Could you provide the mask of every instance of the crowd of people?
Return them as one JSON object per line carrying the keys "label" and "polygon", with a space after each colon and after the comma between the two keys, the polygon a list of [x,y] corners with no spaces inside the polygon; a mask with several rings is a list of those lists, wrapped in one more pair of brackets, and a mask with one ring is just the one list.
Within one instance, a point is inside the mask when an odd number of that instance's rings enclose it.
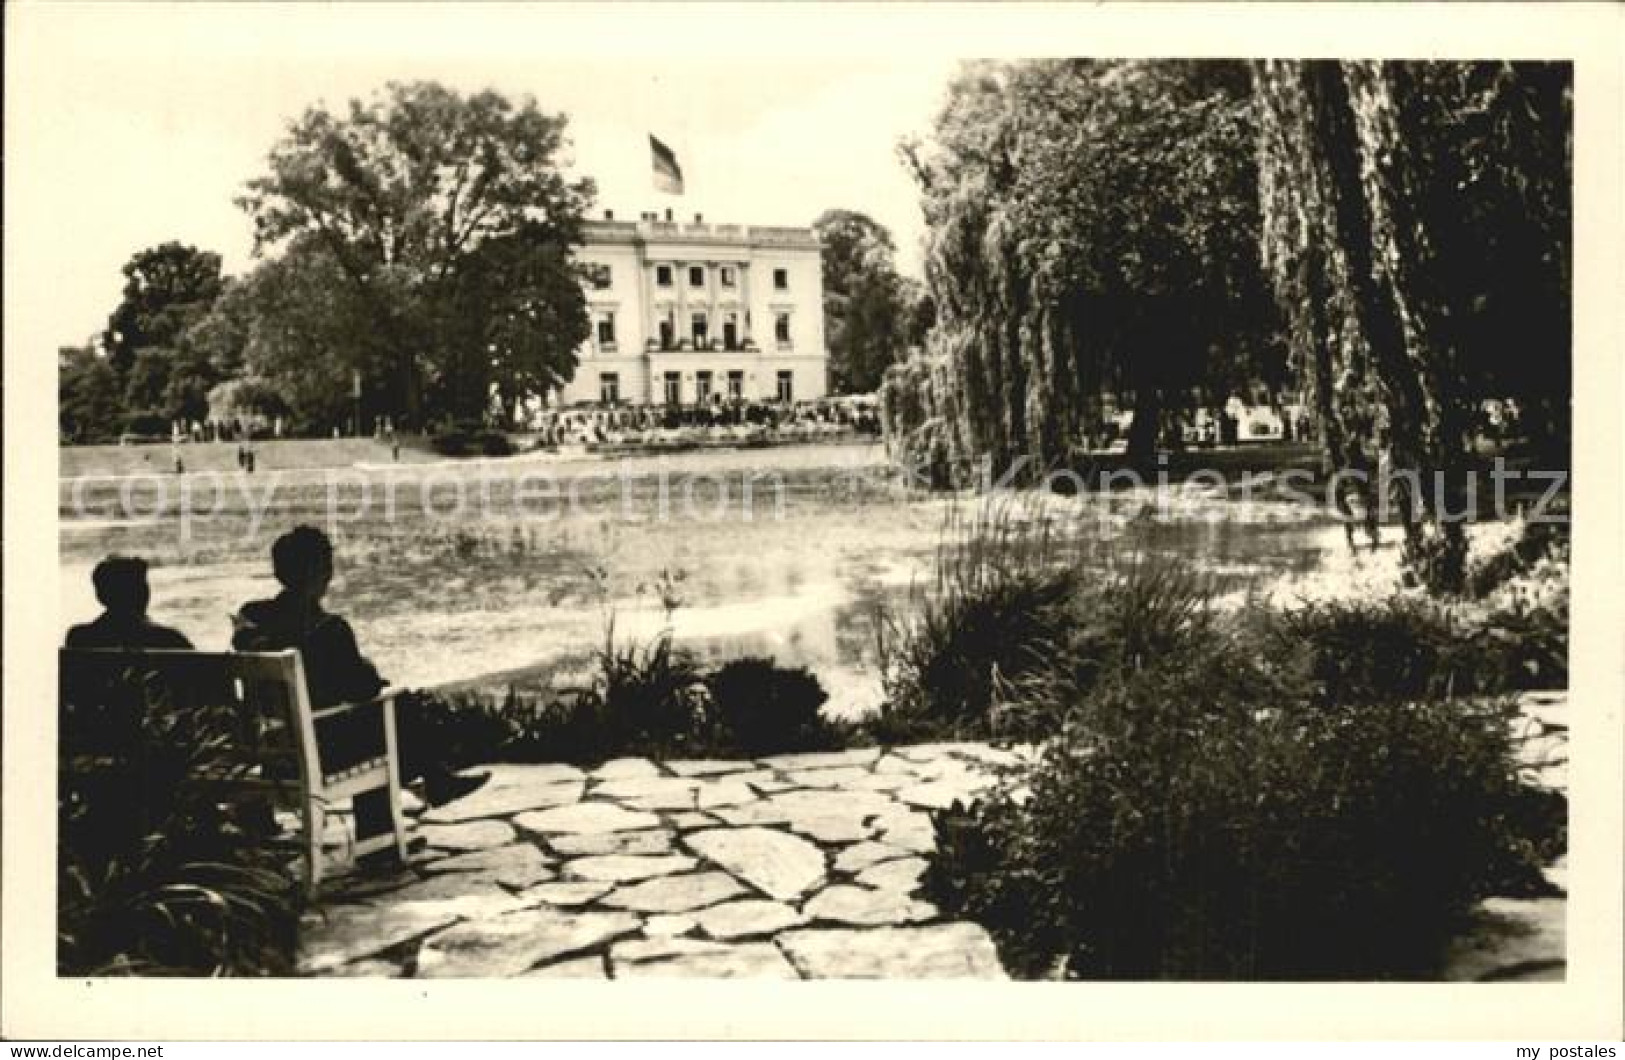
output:
{"label": "crowd of people", "polygon": [[750,402],[720,402],[690,406],[636,406],[602,405],[539,412],[533,425],[544,445],[574,444],[635,444],[671,440],[674,434],[696,440],[717,439],[734,440],[808,437],[850,433],[878,436],[882,427],[875,405],[848,401],[815,401],[786,404]]}

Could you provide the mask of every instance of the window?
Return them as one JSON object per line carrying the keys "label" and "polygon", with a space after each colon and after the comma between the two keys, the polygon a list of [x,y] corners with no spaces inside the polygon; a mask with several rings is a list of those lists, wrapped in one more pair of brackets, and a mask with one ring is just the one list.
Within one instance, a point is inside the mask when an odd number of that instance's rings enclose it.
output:
{"label": "window", "polygon": [[611,266],[605,264],[594,263],[587,266],[591,284],[595,289],[602,290],[610,288],[612,284]]}
{"label": "window", "polygon": [[713,376],[712,372],[703,370],[696,372],[695,383],[695,399],[698,404],[708,404],[712,396],[712,382]]}
{"label": "window", "polygon": [[708,324],[706,314],[702,312],[694,312],[691,319],[691,334],[694,347],[698,349],[704,346],[708,340]]}
{"label": "window", "polygon": [[721,286],[725,288],[733,288],[736,284],[736,276],[734,268],[726,266],[722,266],[719,272],[719,281]]}
{"label": "window", "polygon": [[723,324],[723,345],[726,350],[732,351],[738,349],[738,315],[734,313],[729,313]]}
{"label": "window", "polygon": [[727,374],[727,390],[729,399],[743,399],[744,374],[743,370],[730,370]]}
{"label": "window", "polygon": [[787,290],[789,287],[787,269],[782,268],[778,268],[773,271],[773,281],[775,290]]}
{"label": "window", "polygon": [[666,265],[660,265],[656,267],[656,282],[659,287],[668,287],[672,286],[672,270],[670,266]]}
{"label": "window", "polygon": [[659,338],[660,348],[664,350],[671,350],[675,344],[674,322],[668,318],[659,321]]}
{"label": "window", "polygon": [[776,342],[784,347],[791,344],[791,334],[790,313],[775,313],[775,324],[774,329]]}
{"label": "window", "polygon": [[620,401],[618,381],[618,373],[609,373],[601,373],[599,377],[600,391],[600,402],[604,404],[614,404]]}
{"label": "window", "polygon": [[675,371],[667,371],[664,375],[664,400],[666,405],[676,405],[681,403],[681,389],[680,374]]}
{"label": "window", "polygon": [[598,320],[597,325],[597,335],[598,343],[601,349],[613,350],[616,344],[613,314],[608,314]]}
{"label": "window", "polygon": [[789,403],[793,401],[793,372],[789,370],[779,370],[777,374],[777,400],[782,403]]}
{"label": "window", "polygon": [[693,288],[701,288],[705,286],[705,271],[703,266],[691,266],[688,271],[689,273],[689,285]]}

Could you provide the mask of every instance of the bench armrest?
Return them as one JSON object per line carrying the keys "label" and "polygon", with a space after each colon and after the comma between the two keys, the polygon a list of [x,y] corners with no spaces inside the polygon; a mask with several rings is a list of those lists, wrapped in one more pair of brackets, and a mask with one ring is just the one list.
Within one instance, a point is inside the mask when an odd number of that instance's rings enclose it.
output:
{"label": "bench armrest", "polygon": [[320,720],[345,714],[361,709],[375,706],[390,707],[397,693],[392,690],[381,693],[377,696],[370,699],[341,704],[312,711],[311,715],[314,720]]}

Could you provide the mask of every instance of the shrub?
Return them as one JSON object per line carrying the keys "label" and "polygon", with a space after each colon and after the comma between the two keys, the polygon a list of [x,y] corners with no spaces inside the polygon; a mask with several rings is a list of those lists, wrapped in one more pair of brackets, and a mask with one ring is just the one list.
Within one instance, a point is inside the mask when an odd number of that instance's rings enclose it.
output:
{"label": "shrub", "polygon": [[817,678],[804,668],[782,668],[769,658],[745,658],[725,663],[708,677],[716,744],[750,756],[777,753],[828,749],[839,745],[842,737],[825,720],[819,710],[828,697]]}
{"label": "shrub", "polygon": [[1309,682],[1312,696],[1319,702],[1358,702],[1448,697],[1498,691],[1502,685],[1487,671],[1482,653],[1474,649],[1471,634],[1461,619],[1428,600],[1396,596],[1383,602],[1345,601],[1308,604],[1262,616],[1269,631],[1264,642],[1265,650],[1292,666]]}
{"label": "shrub", "polygon": [[[213,789],[196,782],[199,776],[238,777],[257,764],[241,756],[241,719],[234,707],[176,709],[151,696],[102,713],[63,701],[58,791],[58,970],[61,975],[279,975],[292,973],[301,894],[297,875],[288,870],[299,854],[294,843],[245,831],[240,813],[219,803]],[[107,720],[118,719],[116,731],[108,729]]]}
{"label": "shrub", "polygon": [[477,423],[458,423],[448,430],[437,433],[430,438],[430,446],[439,455],[451,457],[465,457],[478,455],[490,457],[512,455],[516,450],[508,436],[502,432],[487,428]]}
{"label": "shrub", "polygon": [[1486,894],[1541,887],[1538,865],[1561,841],[1562,800],[1519,785],[1510,740],[1511,706],[1445,702],[1324,702],[1291,674],[1267,667],[1257,646],[1220,637],[1201,652],[1168,656],[1147,667],[1106,675],[1090,690],[1028,773],[982,802],[938,815],[938,851],[926,876],[927,895],[950,914],[976,918],[992,931],[1008,967],[1026,976],[1122,979],[1250,979],[1376,978],[1426,975],[1455,918]]}
{"label": "shrub", "polygon": [[1006,506],[987,505],[966,525],[951,514],[938,550],[934,588],[913,593],[903,614],[878,613],[875,625],[886,703],[869,728],[883,741],[1003,735],[994,723],[1012,690],[1040,676],[1051,663],[1074,621],[1071,605],[1079,584],[1077,569],[1064,563],[1053,523]]}

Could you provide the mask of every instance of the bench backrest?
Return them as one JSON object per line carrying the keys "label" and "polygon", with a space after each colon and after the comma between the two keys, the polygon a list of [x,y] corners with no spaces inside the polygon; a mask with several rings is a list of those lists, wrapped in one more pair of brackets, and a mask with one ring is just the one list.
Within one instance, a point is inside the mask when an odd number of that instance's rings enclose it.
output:
{"label": "bench backrest", "polygon": [[298,650],[267,653],[98,649],[59,649],[59,742],[64,755],[128,751],[118,745],[132,738],[145,710],[211,711],[217,719],[230,718],[233,747],[239,756],[265,763],[297,764],[297,776],[308,791],[311,778],[320,774],[312,711]]}

